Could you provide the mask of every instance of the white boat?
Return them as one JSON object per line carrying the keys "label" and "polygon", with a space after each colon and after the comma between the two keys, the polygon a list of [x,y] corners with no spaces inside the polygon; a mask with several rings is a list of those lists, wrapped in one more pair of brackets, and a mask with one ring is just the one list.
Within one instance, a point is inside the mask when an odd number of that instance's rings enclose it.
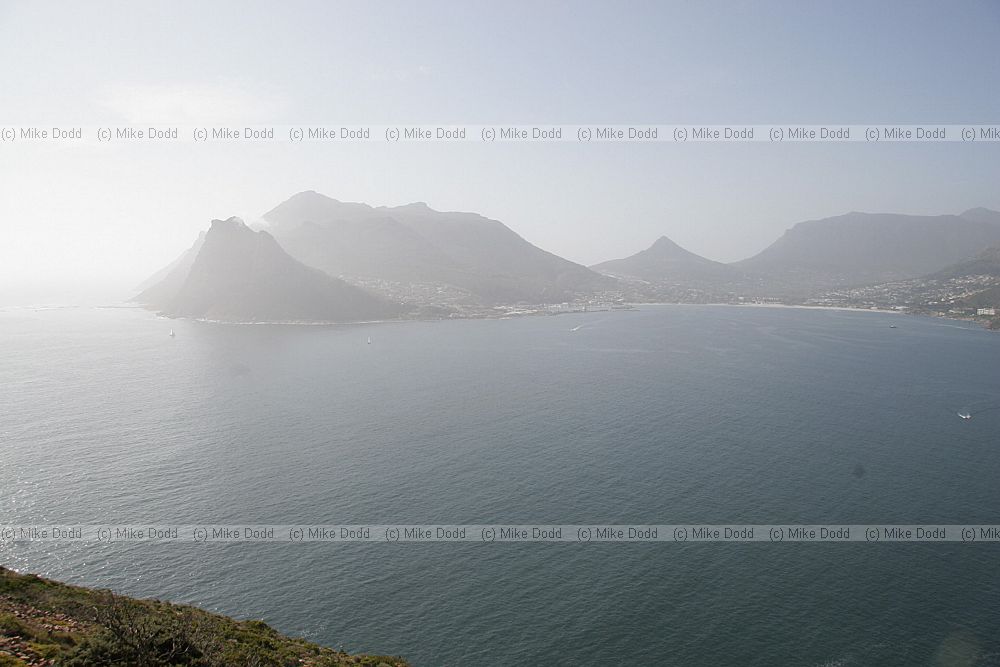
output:
{"label": "white boat", "polygon": [[961,419],[966,420],[970,420],[972,417],[971,413],[965,412],[959,412],[958,415]]}
{"label": "white boat", "polygon": [[370,345],[372,344],[372,340],[370,336],[367,339],[367,344]]}
{"label": "white boat", "polygon": [[171,329],[169,333],[169,335],[172,339],[173,338],[175,337],[175,333],[173,329]]}

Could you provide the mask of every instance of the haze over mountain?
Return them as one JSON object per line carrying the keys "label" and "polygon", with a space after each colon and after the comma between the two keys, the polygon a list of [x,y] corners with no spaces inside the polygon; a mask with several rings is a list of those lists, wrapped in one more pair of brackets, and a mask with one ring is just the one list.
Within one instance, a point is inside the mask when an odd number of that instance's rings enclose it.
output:
{"label": "haze over mountain", "polygon": [[986,209],[974,209],[962,215],[920,216],[893,214],[874,214],[854,212],[830,218],[799,223],[758,255],[731,265],[760,276],[761,284],[776,289],[811,289],[840,286],[871,284],[911,278],[926,275],[973,256],[987,247],[1000,242],[1000,214]]}
{"label": "haze over mountain", "polygon": [[253,231],[239,220],[215,221],[187,252],[155,276],[135,300],[155,307],[170,315],[246,321],[276,320],[341,321],[392,317],[400,308],[356,286],[363,285],[408,305],[409,311],[430,317],[490,315],[492,305],[558,303],[571,300],[616,299],[626,301],[731,302],[760,297],[799,300],[831,290],[929,277],[1000,274],[1000,212],[974,208],[960,215],[925,216],[855,213],[796,224],[761,254],[729,265],[695,255],[665,237],[630,257],[600,263],[589,269],[537,248],[499,222],[471,213],[443,213],[418,203],[389,208],[341,202],[311,191],[295,195],[263,216],[269,231]]}
{"label": "haze over mountain", "polygon": [[365,204],[341,202],[310,190],[295,195],[262,216],[278,239],[291,255],[332,275],[354,278],[389,280],[401,283],[440,283],[468,292],[473,299],[485,303],[558,302],[613,286],[614,282],[580,265],[537,248],[498,221],[472,213],[434,211],[422,202],[396,207],[372,207]]}
{"label": "haze over mountain", "polygon": [[1000,225],[1000,211],[997,211],[982,207],[978,207],[967,210],[959,215],[963,218],[977,222],[982,222]]}
{"label": "haze over mountain", "polygon": [[140,303],[167,303],[180,291],[204,243],[206,232],[202,231],[193,245],[175,260],[146,279],[138,288],[142,291],[133,300]]}
{"label": "haze over mountain", "polygon": [[966,261],[956,263],[930,275],[929,278],[940,279],[958,278],[969,276],[995,276],[1000,277],[1000,245],[995,245],[984,250],[973,258]]}
{"label": "haze over mountain", "polygon": [[287,254],[268,232],[250,230],[238,217],[225,220],[213,220],[210,228],[196,244],[171,266],[161,280],[136,297],[135,301],[159,309],[167,316],[246,322],[279,321],[340,322],[382,319],[399,315],[399,307],[298,261]]}
{"label": "haze over mountain", "polygon": [[608,261],[592,266],[591,269],[609,276],[636,278],[652,282],[721,282],[735,279],[738,273],[733,267],[702,257],[683,248],[665,236],[661,236],[652,246],[626,258]]}

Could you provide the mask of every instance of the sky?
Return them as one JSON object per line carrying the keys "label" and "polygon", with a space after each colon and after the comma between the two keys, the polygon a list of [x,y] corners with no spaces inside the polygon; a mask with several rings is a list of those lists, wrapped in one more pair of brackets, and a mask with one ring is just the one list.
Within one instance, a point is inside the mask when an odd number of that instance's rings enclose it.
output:
{"label": "sky", "polygon": [[[532,3],[274,2],[0,2],[0,125],[230,124],[549,123],[669,124],[1000,123],[1000,2],[777,3],[561,2]],[[692,251],[720,261],[735,261],[762,250],[796,222],[858,210],[930,214],[954,213],[980,205],[1000,210],[1000,144],[431,144],[113,145],[21,144],[0,144],[0,293],[57,294],[61,286],[97,285],[124,298],[135,284],[180,253],[212,219],[238,215],[251,222],[295,192],[312,189],[341,200],[390,206],[423,200],[436,209],[474,211],[502,221],[534,244],[585,265],[632,254],[664,234]]]}

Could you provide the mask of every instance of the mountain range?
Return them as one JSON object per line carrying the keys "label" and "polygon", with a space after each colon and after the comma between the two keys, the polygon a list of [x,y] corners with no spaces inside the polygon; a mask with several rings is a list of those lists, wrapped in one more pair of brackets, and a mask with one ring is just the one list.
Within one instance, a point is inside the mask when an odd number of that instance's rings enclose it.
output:
{"label": "mountain range", "polygon": [[845,215],[800,223],[790,229],[772,245],[753,257],[733,264],[738,268],[766,279],[767,283],[775,287],[793,285],[801,289],[827,288],[870,284],[923,276],[969,258],[989,246],[1000,242],[1000,221],[984,213],[1000,215],[983,209],[975,209],[959,215],[921,216],[890,214],[849,213]]}
{"label": "mountain range", "polygon": [[309,190],[292,197],[262,216],[276,237],[291,255],[332,275],[361,280],[380,279],[404,284],[417,283],[444,284],[468,293],[471,301],[483,304],[561,302],[614,286],[613,282],[582,266],[535,247],[499,221],[471,213],[435,211],[422,202],[391,208],[341,202]]}
{"label": "mountain range", "polygon": [[244,322],[269,321],[311,321],[340,322],[384,319],[398,316],[402,311],[401,307],[303,264],[286,253],[268,232],[251,230],[241,219],[233,217],[227,220],[213,220],[210,227],[189,250],[160,274],[160,280],[141,292],[134,300],[159,310],[168,316]]}
{"label": "mountain range", "polygon": [[1000,243],[1000,212],[979,208],[957,215],[922,216],[852,212],[844,215],[795,224],[773,243],[755,256],[729,264],[714,262],[684,249],[663,236],[649,248],[627,258],[605,262],[591,267],[596,271],[618,277],[635,278],[655,284],[681,284],[704,287],[708,284],[721,291],[772,296],[802,296],[822,290],[918,278],[970,259],[990,245]]}
{"label": "mountain range", "polygon": [[298,193],[264,214],[265,229],[254,231],[237,218],[215,220],[185,253],[145,282],[135,301],[173,316],[239,321],[360,321],[423,313],[454,314],[465,307],[485,312],[495,305],[559,303],[592,300],[698,300],[734,299],[746,295],[797,299],[826,290],[938,275],[1000,275],[1000,212],[979,208],[957,215],[925,216],[854,213],[796,224],[754,257],[729,264],[713,261],[684,249],[664,236],[635,255],[586,267],[539,249],[500,222],[472,213],[435,211],[422,202],[389,208],[341,202],[312,191]]}
{"label": "mountain range", "polygon": [[984,250],[971,259],[953,264],[929,276],[932,278],[941,279],[959,278],[969,276],[989,276],[1000,277],[1000,245],[995,245]]}

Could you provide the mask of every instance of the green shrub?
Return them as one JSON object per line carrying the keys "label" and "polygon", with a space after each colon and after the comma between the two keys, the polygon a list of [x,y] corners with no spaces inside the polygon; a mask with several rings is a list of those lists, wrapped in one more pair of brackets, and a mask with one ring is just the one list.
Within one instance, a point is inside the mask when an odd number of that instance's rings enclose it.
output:
{"label": "green shrub", "polygon": [[131,666],[156,667],[177,666],[200,667],[209,665],[180,621],[168,615],[151,613],[151,608],[148,604],[101,592],[98,603],[94,608],[93,619],[102,629],[98,634],[85,638],[70,654],[65,664],[74,667],[89,665],[96,667],[122,667]]}
{"label": "green shrub", "polygon": [[183,637],[171,636],[167,633],[159,633],[144,643],[136,644],[125,642],[109,633],[102,633],[84,639],[67,657],[61,664],[68,667],[209,667],[209,663],[203,658],[197,649],[185,641]]}
{"label": "green shrub", "polygon": [[19,618],[9,613],[0,613],[0,635],[9,636],[23,636],[28,635],[30,631],[24,622]]}
{"label": "green shrub", "polygon": [[35,653],[45,659],[51,660],[62,655],[62,648],[58,644],[34,642],[29,642],[28,647]]}

